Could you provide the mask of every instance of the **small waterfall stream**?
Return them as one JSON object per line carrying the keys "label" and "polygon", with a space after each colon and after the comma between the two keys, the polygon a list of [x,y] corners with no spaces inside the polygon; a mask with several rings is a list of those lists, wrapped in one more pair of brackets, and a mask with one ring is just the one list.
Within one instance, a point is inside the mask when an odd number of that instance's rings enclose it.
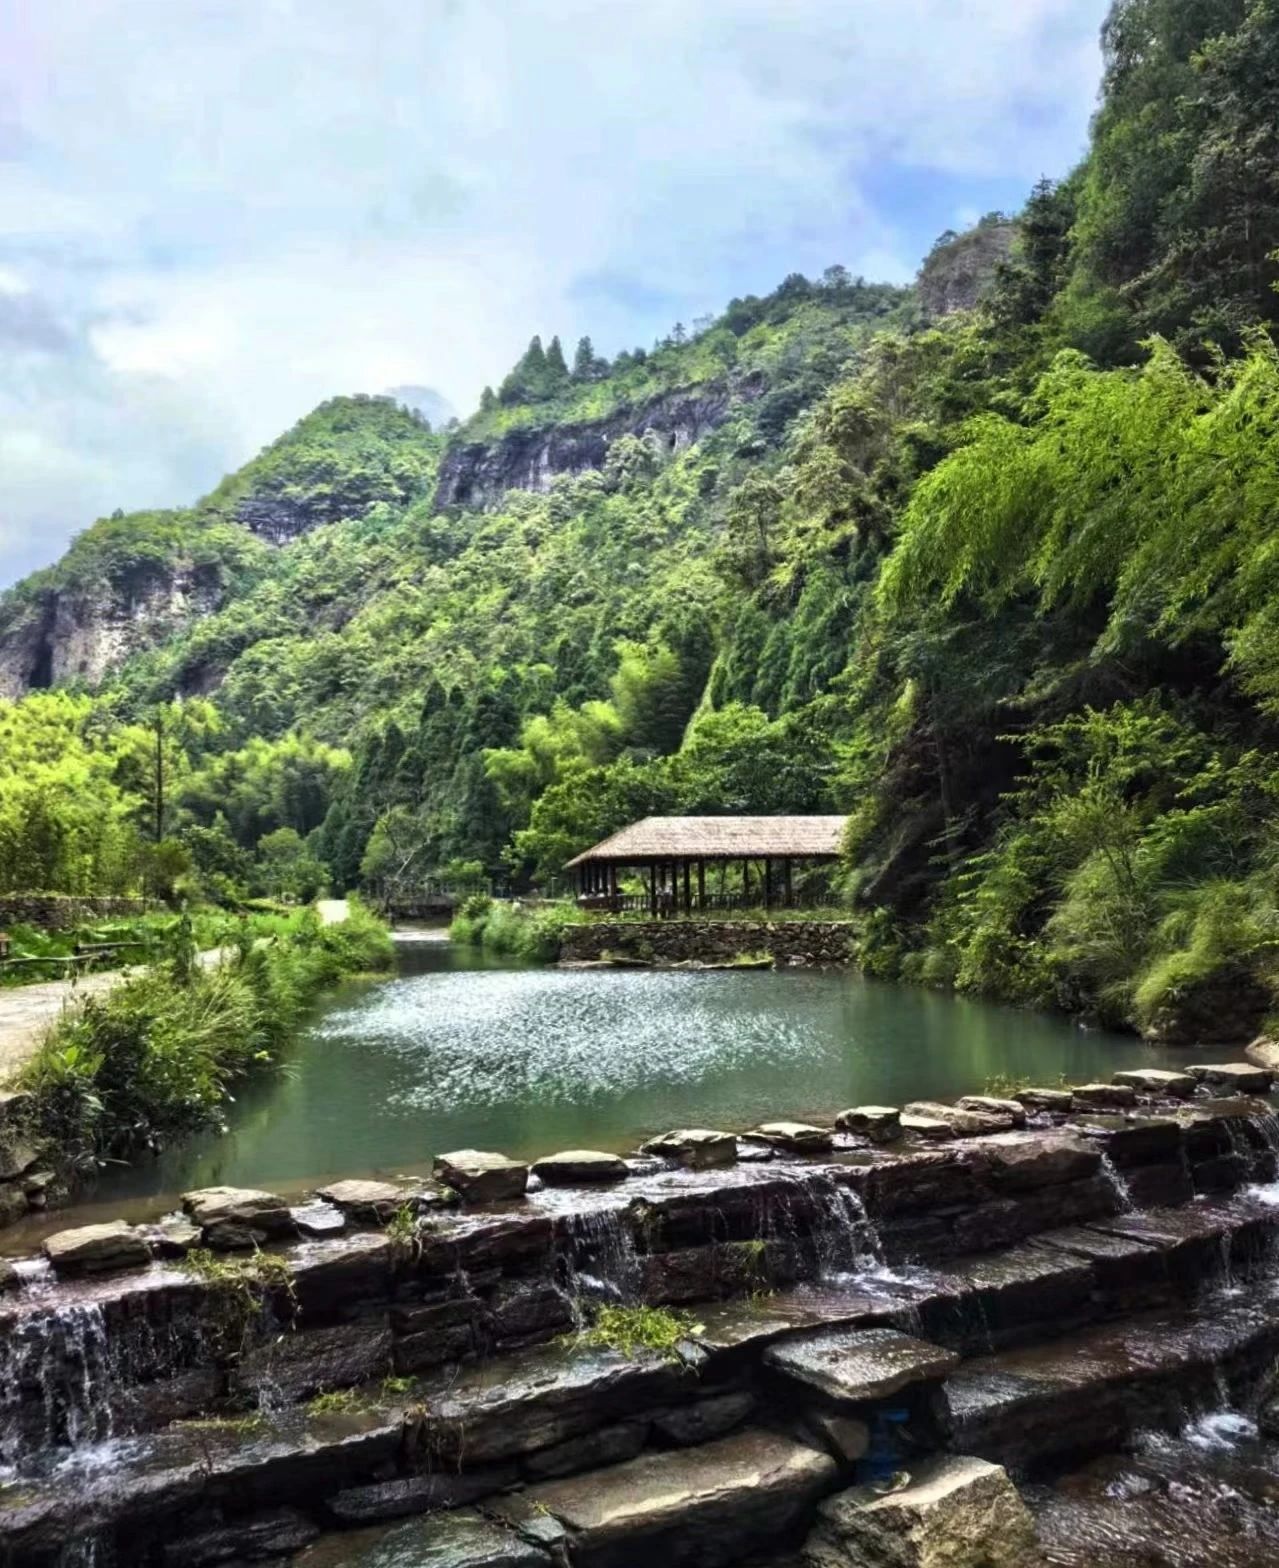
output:
{"label": "small waterfall stream", "polygon": [[1101,1166],[1101,1174],[1114,1195],[1118,1210],[1123,1213],[1132,1213],[1135,1208],[1129,1185],[1108,1153],[1104,1151],[1100,1154]]}
{"label": "small waterfall stream", "polygon": [[0,1343],[0,1464],[12,1469],[24,1460],[54,1448],[72,1448],[106,1441],[114,1432],[112,1394],[115,1382],[112,1350],[102,1309],[94,1304],[68,1304],[18,1323]]}
{"label": "small waterfall stream", "polygon": [[561,1283],[578,1326],[584,1324],[588,1304],[619,1304],[635,1300],[639,1288],[641,1268],[629,1212],[623,1208],[613,1206],[566,1214],[562,1219],[563,1240],[558,1252]]}

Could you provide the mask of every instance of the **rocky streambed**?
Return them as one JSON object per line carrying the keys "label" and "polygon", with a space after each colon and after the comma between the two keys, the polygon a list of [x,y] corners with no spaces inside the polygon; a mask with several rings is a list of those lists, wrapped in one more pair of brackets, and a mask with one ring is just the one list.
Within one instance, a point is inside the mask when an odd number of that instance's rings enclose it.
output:
{"label": "rocky streambed", "polygon": [[183,1215],[151,1226],[86,1227],[49,1237],[43,1257],[15,1260],[0,1298],[0,1562],[36,1568],[257,1562],[469,1568],[739,1563],[790,1552],[805,1566],[1110,1562],[1090,1544],[1118,1533],[1112,1492],[1089,1466],[1121,1456],[1131,1485],[1159,1486],[1150,1442],[1183,1443],[1195,1424],[1229,1411],[1264,1449],[1279,1342],[1279,1278],[1273,1268],[1279,1128],[1268,1097],[1217,1093],[1250,1081],[1219,1070],[933,1106],[851,1108],[835,1129],[776,1122],[745,1137],[710,1129],[668,1135],[631,1160],[576,1150],[529,1167],[496,1154],[459,1150],[439,1161],[437,1182],[336,1184],[303,1206],[236,1188],[188,1194]]}

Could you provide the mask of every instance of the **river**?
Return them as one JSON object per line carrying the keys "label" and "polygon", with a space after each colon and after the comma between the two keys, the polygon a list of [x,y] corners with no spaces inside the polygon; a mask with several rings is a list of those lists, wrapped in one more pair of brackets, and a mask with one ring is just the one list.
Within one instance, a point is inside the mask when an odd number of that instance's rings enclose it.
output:
{"label": "river", "polygon": [[1130,1036],[1083,1030],[1067,1019],[865,978],[848,970],[710,971],[575,970],[518,965],[438,941],[402,945],[395,977],[349,983],[320,1005],[281,1073],[242,1088],[224,1132],[190,1140],[139,1166],[110,1172],[61,1224],[101,1217],[154,1215],[175,1193],[210,1184],[260,1186],[292,1193],[338,1176],[424,1172],[436,1151],[475,1146],[527,1157],[573,1147],[631,1151],[645,1137],[678,1125],[743,1129],[777,1117],[829,1119],[844,1106],[976,1093],[999,1074],[1046,1084],[1107,1078],[1117,1068],[1171,1060]]}

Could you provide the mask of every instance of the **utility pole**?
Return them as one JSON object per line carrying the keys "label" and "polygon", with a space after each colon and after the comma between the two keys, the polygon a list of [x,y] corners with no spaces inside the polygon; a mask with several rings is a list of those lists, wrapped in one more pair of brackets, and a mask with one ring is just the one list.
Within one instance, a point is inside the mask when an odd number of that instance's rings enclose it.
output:
{"label": "utility pole", "polygon": [[164,758],[163,753],[164,731],[163,706],[156,706],[154,728],[155,733],[154,782],[154,840],[157,845],[162,841],[164,816]]}

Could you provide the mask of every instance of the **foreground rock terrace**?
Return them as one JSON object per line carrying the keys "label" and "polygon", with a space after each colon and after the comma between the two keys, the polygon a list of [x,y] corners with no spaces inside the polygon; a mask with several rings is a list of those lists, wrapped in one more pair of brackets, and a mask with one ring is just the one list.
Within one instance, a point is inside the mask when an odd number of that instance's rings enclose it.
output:
{"label": "foreground rock terrace", "polygon": [[[908,1519],[1021,1507],[989,1474],[1115,1446],[1142,1426],[1169,1426],[1224,1386],[1242,1402],[1261,1391],[1279,1349],[1279,1307],[1268,1269],[1279,1211],[1254,1190],[1276,1179],[1276,1122],[1266,1099],[1215,1099],[1182,1085],[1129,1087],[1134,1103],[1045,1110],[1023,1100],[948,1108],[997,1122],[937,1139],[877,1143],[882,1115],[855,1132],[788,1125],[759,1140],[703,1130],[658,1141],[620,1177],[578,1150],[521,1197],[452,1199],[444,1184],[341,1183],[294,1209],[272,1195],[220,1188],[188,1198],[186,1220],[47,1244],[58,1276],[19,1262],[0,1305],[6,1396],[0,1411],[0,1560],[52,1568],[75,1539],[127,1563],[323,1560],[353,1531],[371,1531],[369,1551],[407,1529],[423,1562],[623,1564],[659,1551],[673,1562],[731,1562],[814,1531],[811,1561],[823,1568],[866,1531],[830,1498],[859,1483],[888,1441],[905,1469],[957,1458],[897,1509],[877,1509],[874,1529],[906,1529]],[[688,1312],[670,1354],[592,1343],[580,1333],[598,1303],[615,1300]],[[519,1165],[459,1150],[439,1173],[461,1185]],[[1205,1313],[1204,1291],[1226,1293]]]}

